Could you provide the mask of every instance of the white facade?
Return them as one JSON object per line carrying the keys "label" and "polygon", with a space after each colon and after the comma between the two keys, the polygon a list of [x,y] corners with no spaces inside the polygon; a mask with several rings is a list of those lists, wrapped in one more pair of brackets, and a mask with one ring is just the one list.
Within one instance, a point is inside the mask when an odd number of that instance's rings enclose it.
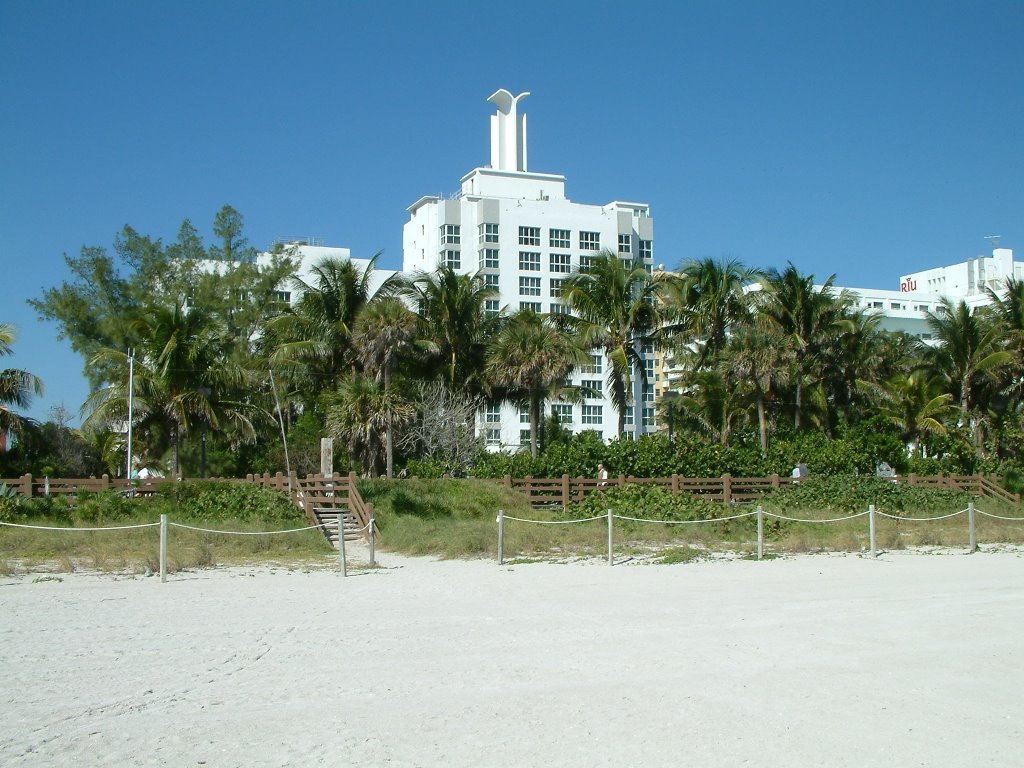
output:
{"label": "white facade", "polygon": [[845,290],[856,295],[857,306],[881,315],[881,328],[890,331],[902,331],[927,343],[932,340],[926,313],[936,311],[942,299],[947,298],[957,304],[962,300],[973,308],[991,303],[986,288],[1000,294],[1007,278],[1024,279],[1024,263],[1014,262],[1012,249],[996,248],[991,257],[980,256],[955,265],[927,270],[901,276],[899,290],[891,290],[835,287],[836,292]]}
{"label": "white facade", "polygon": [[[292,241],[283,244],[285,254],[297,259],[298,263],[294,275],[308,284],[315,285],[315,278],[312,273],[313,267],[324,259],[350,260],[361,272],[365,272],[370,263],[370,259],[353,258],[349,248],[316,245],[306,241]],[[398,271],[375,268],[370,280],[370,295],[374,295],[386,280],[395,275]],[[281,298],[294,305],[301,295],[301,291],[295,290],[295,285],[280,286]],[[268,267],[275,256],[266,252],[258,254],[256,264],[260,267]]]}
{"label": "white facade", "polygon": [[[604,248],[627,257],[641,255],[650,272],[653,261],[653,223],[647,203],[612,202],[601,206],[573,202],[566,197],[564,176],[527,171],[526,116],[519,111],[519,103],[528,93],[515,97],[502,89],[489,98],[499,107],[491,126],[491,166],[474,169],[461,179],[461,191],[449,199],[425,196],[408,208],[410,218],[403,231],[404,269],[406,275],[419,271],[429,273],[445,263],[461,273],[478,273],[499,291],[499,297],[488,304],[488,311],[532,309],[540,313],[569,311],[561,296],[561,282]],[[595,430],[608,440],[616,436],[618,414],[607,395],[582,403],[547,403],[545,414],[555,405],[564,424],[574,432]],[[513,406],[491,407],[480,421],[489,445],[515,448],[529,443],[529,418]],[[596,353],[594,365],[572,374],[572,383],[599,381],[598,391],[604,392],[609,367],[604,355]],[[654,404],[653,386],[635,395],[647,409],[641,424],[634,425],[631,412],[627,412],[627,431],[642,432],[653,428]],[[646,349],[649,368],[653,372],[653,353]]]}

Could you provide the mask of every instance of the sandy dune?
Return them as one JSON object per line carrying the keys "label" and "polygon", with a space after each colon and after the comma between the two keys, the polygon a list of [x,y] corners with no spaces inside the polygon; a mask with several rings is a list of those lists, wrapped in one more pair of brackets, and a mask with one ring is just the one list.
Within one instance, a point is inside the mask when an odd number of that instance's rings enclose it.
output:
{"label": "sandy dune", "polygon": [[1024,553],[1011,551],[976,555],[893,553],[874,561],[858,556],[806,556],[762,562],[702,562],[684,565],[532,564],[500,567],[489,561],[447,562],[382,555],[383,569],[342,578],[334,571],[292,572],[282,568],[222,569],[173,575],[164,586],[155,578],[63,574],[60,582],[21,577],[0,579],[0,764],[7,766],[548,766],[1013,766],[1024,762]]}

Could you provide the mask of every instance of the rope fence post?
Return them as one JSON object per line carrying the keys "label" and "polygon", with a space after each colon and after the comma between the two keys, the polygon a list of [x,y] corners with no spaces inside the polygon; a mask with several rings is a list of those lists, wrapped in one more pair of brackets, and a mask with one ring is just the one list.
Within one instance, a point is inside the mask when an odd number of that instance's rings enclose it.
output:
{"label": "rope fence post", "polygon": [[969,553],[975,553],[977,550],[977,543],[975,521],[975,505],[973,501],[969,502],[967,510],[968,514],[969,540]]}
{"label": "rope fence post", "polygon": [[160,514],[159,566],[161,583],[166,583],[167,579],[167,549],[168,527],[168,518],[166,514]]}
{"label": "rope fence post", "polygon": [[870,554],[872,558],[877,558],[876,533],[876,520],[875,516],[876,510],[874,504],[870,504],[868,509],[869,523]]}
{"label": "rope fence post", "polygon": [[614,566],[613,545],[613,513],[611,508],[608,508],[607,513],[607,527],[608,549],[608,566]]}
{"label": "rope fence post", "polygon": [[369,519],[368,527],[369,551],[369,563],[370,567],[376,567],[375,556],[375,519],[371,516]]}
{"label": "rope fence post", "polygon": [[502,509],[499,509],[497,518],[498,528],[498,564],[503,565],[504,533],[504,513]]}
{"label": "rope fence post", "polygon": [[344,513],[339,511],[337,522],[337,533],[339,545],[339,560],[342,576],[347,578],[347,569],[346,554],[344,532]]}
{"label": "rope fence post", "polygon": [[762,506],[758,505],[756,510],[757,514],[757,559],[760,560],[763,558],[764,542],[764,529],[763,525],[764,519],[764,512]]}

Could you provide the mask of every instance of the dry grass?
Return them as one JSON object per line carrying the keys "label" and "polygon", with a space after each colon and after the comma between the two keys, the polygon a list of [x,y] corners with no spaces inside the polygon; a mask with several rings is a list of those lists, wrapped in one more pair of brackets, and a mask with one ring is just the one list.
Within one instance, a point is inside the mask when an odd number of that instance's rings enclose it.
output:
{"label": "dry grass", "polygon": [[[0,575],[39,571],[69,573],[79,570],[140,573],[159,571],[159,528],[84,532],[48,532],[43,530],[0,527]],[[270,536],[230,536],[171,528],[168,537],[168,570],[173,572],[222,564],[253,564],[271,560],[296,563],[319,562],[332,550],[323,535],[316,530]],[[222,530],[255,531],[268,529],[249,523],[223,521],[215,526]],[[53,525],[52,521],[40,520],[20,521],[36,525]],[[202,525],[193,520],[190,524]]]}

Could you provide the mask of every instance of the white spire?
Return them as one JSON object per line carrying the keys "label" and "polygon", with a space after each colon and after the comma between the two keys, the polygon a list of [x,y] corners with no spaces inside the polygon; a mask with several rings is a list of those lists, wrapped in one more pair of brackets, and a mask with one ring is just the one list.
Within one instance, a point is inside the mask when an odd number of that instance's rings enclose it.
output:
{"label": "white spire", "polygon": [[518,113],[518,103],[530,93],[525,91],[516,97],[504,89],[499,89],[487,99],[498,107],[498,112],[491,117],[491,167],[498,170],[527,172],[526,121],[526,115]]}

